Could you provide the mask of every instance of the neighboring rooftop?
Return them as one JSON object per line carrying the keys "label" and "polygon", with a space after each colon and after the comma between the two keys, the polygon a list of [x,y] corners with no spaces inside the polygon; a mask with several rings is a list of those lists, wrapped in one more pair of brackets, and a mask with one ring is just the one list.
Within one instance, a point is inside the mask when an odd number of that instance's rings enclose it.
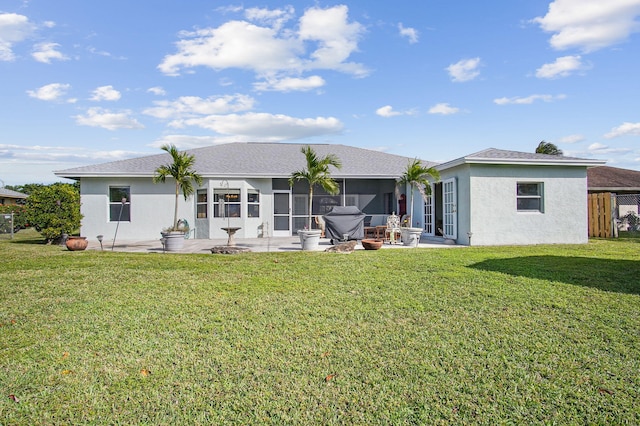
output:
{"label": "neighboring rooftop", "polygon": [[588,191],[605,191],[618,192],[622,191],[629,192],[636,192],[640,193],[640,171],[618,168],[608,166],[592,167],[587,170]]}
{"label": "neighboring rooftop", "polygon": [[0,187],[0,198],[26,199],[29,195],[1,187]]}

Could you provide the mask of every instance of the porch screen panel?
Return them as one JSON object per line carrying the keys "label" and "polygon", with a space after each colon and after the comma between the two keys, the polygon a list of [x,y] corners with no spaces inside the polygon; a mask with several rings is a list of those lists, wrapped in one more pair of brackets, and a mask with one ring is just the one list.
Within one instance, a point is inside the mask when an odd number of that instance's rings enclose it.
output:
{"label": "porch screen panel", "polygon": [[290,228],[290,217],[289,198],[289,194],[279,193],[274,193],[274,230],[279,231],[288,231]]}

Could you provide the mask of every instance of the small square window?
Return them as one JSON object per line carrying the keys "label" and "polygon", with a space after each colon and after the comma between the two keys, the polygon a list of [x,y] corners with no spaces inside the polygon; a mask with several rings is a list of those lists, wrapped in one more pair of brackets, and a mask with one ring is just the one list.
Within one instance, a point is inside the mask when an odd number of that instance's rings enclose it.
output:
{"label": "small square window", "polygon": [[543,183],[532,183],[528,182],[526,183],[517,183],[517,211],[528,212],[526,211],[535,212],[543,212]]}
{"label": "small square window", "polygon": [[120,221],[124,221],[131,222],[130,213],[131,204],[130,191],[130,187],[109,187],[109,220],[113,222]]}

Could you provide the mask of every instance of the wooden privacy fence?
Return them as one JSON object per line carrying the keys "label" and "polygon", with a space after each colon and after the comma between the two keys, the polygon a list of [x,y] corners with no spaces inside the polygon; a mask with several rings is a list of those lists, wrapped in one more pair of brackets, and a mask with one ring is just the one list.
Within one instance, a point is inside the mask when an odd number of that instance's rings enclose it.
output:
{"label": "wooden privacy fence", "polygon": [[612,194],[607,192],[608,193],[596,193],[588,194],[588,213],[589,237],[612,238],[613,236],[613,211]]}

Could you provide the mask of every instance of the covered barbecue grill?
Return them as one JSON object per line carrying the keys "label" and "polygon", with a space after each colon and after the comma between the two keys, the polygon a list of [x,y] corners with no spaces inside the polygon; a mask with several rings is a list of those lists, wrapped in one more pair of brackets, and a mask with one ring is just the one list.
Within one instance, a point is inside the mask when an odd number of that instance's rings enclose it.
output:
{"label": "covered barbecue grill", "polygon": [[332,240],[338,240],[342,241],[349,240],[362,240],[364,237],[364,222],[365,214],[355,206],[335,206],[331,211],[323,216],[325,223],[325,235]]}

